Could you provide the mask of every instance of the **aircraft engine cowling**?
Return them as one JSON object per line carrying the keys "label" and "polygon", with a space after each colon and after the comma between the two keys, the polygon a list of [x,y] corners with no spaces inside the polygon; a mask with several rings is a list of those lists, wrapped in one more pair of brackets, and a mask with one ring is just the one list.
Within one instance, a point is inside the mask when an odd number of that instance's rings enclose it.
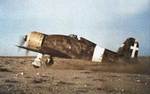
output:
{"label": "aircraft engine cowling", "polygon": [[45,36],[46,35],[38,32],[32,32],[27,35],[27,39],[25,43],[25,46],[31,49],[36,50],[40,50],[42,45],[43,40]]}

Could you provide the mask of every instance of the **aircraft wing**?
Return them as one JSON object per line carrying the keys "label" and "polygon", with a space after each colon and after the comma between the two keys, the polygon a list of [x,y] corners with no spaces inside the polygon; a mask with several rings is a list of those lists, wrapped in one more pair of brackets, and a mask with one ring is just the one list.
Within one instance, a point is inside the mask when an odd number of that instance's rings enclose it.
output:
{"label": "aircraft wing", "polygon": [[42,52],[35,50],[28,48],[28,47],[16,45],[17,47],[28,50],[30,51],[42,53]]}

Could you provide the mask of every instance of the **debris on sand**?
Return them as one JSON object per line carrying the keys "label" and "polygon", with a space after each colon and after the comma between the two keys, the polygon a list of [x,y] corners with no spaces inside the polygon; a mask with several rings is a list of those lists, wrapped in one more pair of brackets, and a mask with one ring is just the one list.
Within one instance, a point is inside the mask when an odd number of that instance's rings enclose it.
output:
{"label": "debris on sand", "polygon": [[18,83],[19,81],[15,79],[6,79],[5,82],[8,83]]}
{"label": "debris on sand", "polygon": [[9,68],[5,67],[0,67],[0,72],[11,72],[13,71]]}
{"label": "debris on sand", "polygon": [[[106,65],[100,64],[94,64],[90,62],[84,61],[69,60],[59,59],[55,59],[57,63],[58,64],[54,63],[52,66],[42,67],[38,69],[33,68],[31,64],[32,60],[35,60],[32,58],[17,58],[0,58],[0,70],[0,94],[149,94],[150,90],[150,74],[149,76],[150,71],[149,68],[150,64],[148,63],[143,63],[146,65],[142,66],[143,65],[142,63],[138,64],[105,64]],[[9,59],[10,63],[12,59],[12,63],[6,64],[4,63]],[[62,61],[65,63],[58,63]],[[23,64],[20,62],[24,62]],[[95,69],[95,71],[92,70]],[[82,70],[80,69],[83,68]]]}
{"label": "debris on sand", "polygon": [[20,72],[22,73],[18,73],[17,72],[16,77],[21,76],[25,75],[24,74],[24,72]]}

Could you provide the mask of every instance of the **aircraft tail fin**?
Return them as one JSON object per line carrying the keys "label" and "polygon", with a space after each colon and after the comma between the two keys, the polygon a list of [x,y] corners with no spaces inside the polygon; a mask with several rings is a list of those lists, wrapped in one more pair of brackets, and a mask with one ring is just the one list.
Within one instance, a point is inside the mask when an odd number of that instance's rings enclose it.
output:
{"label": "aircraft tail fin", "polygon": [[133,58],[131,59],[136,58],[137,58],[139,49],[139,45],[138,41],[134,38],[130,38],[126,39],[126,40],[121,46],[118,50],[118,54],[122,57],[128,59]]}

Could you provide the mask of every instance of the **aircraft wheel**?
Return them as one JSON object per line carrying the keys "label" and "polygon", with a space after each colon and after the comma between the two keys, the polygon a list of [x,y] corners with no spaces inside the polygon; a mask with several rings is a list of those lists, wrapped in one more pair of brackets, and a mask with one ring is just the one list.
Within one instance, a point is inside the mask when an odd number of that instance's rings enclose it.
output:
{"label": "aircraft wheel", "polygon": [[47,58],[46,63],[47,65],[51,65],[54,64],[54,61],[52,56],[51,56]]}

